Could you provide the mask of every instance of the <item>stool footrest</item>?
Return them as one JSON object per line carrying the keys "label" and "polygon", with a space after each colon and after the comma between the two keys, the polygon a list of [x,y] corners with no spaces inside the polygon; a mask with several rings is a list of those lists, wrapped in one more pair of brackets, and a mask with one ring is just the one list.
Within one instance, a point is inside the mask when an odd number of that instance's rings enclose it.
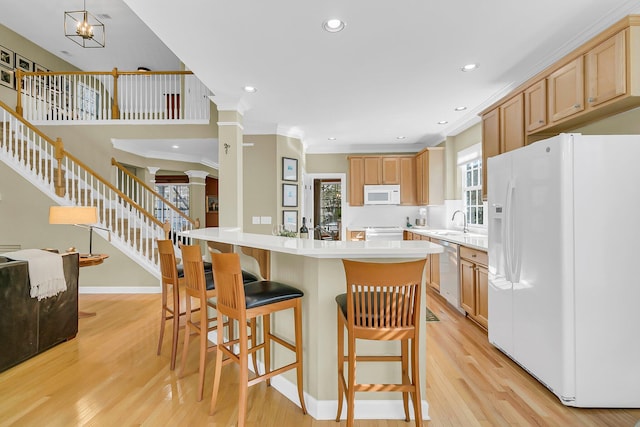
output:
{"label": "stool footrest", "polygon": [[394,391],[407,392],[411,392],[415,391],[416,387],[415,385],[407,384],[354,384],[353,387],[354,391],[359,392],[369,391],[382,392]]}

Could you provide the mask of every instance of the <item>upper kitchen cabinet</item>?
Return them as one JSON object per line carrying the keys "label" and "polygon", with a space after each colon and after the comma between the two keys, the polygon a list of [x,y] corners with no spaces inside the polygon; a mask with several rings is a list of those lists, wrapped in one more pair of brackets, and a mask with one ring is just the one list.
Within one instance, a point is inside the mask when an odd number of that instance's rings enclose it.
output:
{"label": "upper kitchen cabinet", "polygon": [[348,177],[349,185],[349,204],[352,206],[362,206],[364,203],[364,159],[361,157],[349,157],[349,173]]}
{"label": "upper kitchen cabinet", "polygon": [[431,147],[423,150],[416,155],[416,192],[418,205],[439,205],[444,204],[444,148],[438,147]]}
{"label": "upper kitchen cabinet", "polygon": [[500,115],[500,148],[501,152],[507,152],[521,147],[525,145],[524,126],[523,122],[524,116],[523,94],[518,94],[504,103],[499,107]]}
{"label": "upper kitchen cabinet", "polygon": [[586,108],[590,109],[596,107],[605,102],[627,93],[626,80],[626,50],[625,52],[627,30],[620,32],[592,49],[585,55],[587,90],[587,99]]}
{"label": "upper kitchen cabinet", "polygon": [[487,195],[486,189],[487,187],[487,159],[500,154],[500,120],[499,108],[495,108],[482,116],[482,150],[483,162],[482,173],[483,195],[483,199],[486,199]]}
{"label": "upper kitchen cabinet", "polygon": [[550,122],[556,122],[570,116],[578,113],[584,110],[584,83],[583,58],[579,57],[552,73],[547,79],[549,92],[548,103],[548,111]]}
{"label": "upper kitchen cabinet", "polygon": [[382,177],[382,164],[381,159],[378,155],[374,157],[364,157],[364,185],[374,185],[383,184]]}
{"label": "upper kitchen cabinet", "polygon": [[396,157],[381,157],[382,183],[385,184],[400,184],[401,175],[400,166],[400,158]]}
{"label": "upper kitchen cabinet", "polygon": [[524,92],[524,117],[525,129],[527,133],[531,133],[547,125],[547,90],[546,79],[542,79],[528,88]]}
{"label": "upper kitchen cabinet", "polygon": [[417,182],[416,175],[416,160],[414,156],[404,157],[399,158],[400,168],[400,193],[401,205],[408,205],[415,206],[417,202],[416,186]]}

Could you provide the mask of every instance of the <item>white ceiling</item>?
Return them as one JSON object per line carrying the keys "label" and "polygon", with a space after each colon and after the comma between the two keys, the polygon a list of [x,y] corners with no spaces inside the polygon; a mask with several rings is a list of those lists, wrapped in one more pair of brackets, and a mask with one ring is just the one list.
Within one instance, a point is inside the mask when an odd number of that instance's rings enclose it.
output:
{"label": "white ceiling", "polygon": [[[455,135],[479,120],[477,113],[522,82],[629,13],[640,13],[640,1],[624,0],[467,0],[430,2],[425,0],[327,0],[311,2],[296,0],[192,0],[180,3],[170,0],[88,0],[86,8],[95,15],[106,14],[107,47],[103,49],[81,49],[62,35],[63,11],[82,9],[80,0],[22,0],[2,9],[0,22],[57,55],[84,70],[136,69],[141,64],[156,70],[176,69],[179,58],[213,91],[218,108],[244,110],[245,134],[276,133],[301,137],[309,152],[360,152],[411,151],[441,142],[445,136]],[[344,32],[331,34],[320,29],[323,21],[336,16],[347,22]],[[472,61],[480,65],[476,71],[464,73],[459,68]],[[258,92],[248,95],[242,89],[246,85],[257,86]],[[453,111],[457,106],[467,106],[464,112]],[[133,9],[153,32],[128,9]]]}

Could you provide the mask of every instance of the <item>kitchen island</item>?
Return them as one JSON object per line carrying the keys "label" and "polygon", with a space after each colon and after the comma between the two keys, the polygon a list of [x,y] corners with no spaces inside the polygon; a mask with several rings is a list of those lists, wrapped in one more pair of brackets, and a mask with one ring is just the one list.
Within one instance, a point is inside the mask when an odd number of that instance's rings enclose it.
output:
{"label": "kitchen island", "polygon": [[[342,259],[376,262],[397,262],[424,258],[431,254],[442,252],[442,246],[426,241],[321,241],[247,233],[231,228],[204,228],[185,232],[180,234],[196,239],[233,245],[239,253],[239,246],[270,251],[270,278],[299,288],[304,291],[303,310],[304,385],[306,405],[310,415],[317,419],[334,419],[337,407],[337,331],[335,295],[346,292],[345,274],[342,264]],[[355,418],[386,419],[404,419],[401,393],[368,393],[356,395]],[[368,363],[358,365],[358,382],[395,382],[399,380],[399,367],[390,371],[385,364]],[[424,418],[428,418],[428,405],[426,401],[426,366],[424,354],[426,350],[426,326],[422,323],[420,330],[420,373]],[[294,372],[289,372],[272,380],[273,386],[298,405]],[[276,314],[272,327],[276,333],[293,341],[293,313],[285,312]],[[363,342],[358,344],[359,353],[366,354],[369,348],[378,353],[386,348],[395,353],[399,351],[398,343],[377,343]],[[275,346],[274,363],[278,366],[293,361],[290,352],[282,350]],[[421,318],[426,315],[425,291],[422,293]],[[243,268],[252,270],[251,266],[243,263]]]}

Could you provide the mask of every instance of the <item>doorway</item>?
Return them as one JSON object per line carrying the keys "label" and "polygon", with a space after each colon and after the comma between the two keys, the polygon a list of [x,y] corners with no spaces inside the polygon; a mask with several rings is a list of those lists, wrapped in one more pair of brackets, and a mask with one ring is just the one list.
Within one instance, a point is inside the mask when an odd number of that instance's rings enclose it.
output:
{"label": "doorway", "polygon": [[328,179],[314,179],[313,184],[314,210],[313,208],[314,240],[341,240],[342,208],[342,200],[341,181],[338,179]]}

